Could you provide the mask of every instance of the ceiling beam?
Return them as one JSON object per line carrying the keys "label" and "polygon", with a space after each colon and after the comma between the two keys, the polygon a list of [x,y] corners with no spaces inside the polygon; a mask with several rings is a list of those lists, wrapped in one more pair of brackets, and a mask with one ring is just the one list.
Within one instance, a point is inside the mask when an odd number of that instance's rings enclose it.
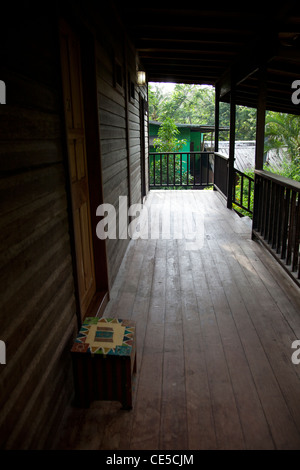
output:
{"label": "ceiling beam", "polygon": [[247,45],[243,50],[243,51],[229,69],[224,74],[218,82],[221,92],[220,98],[221,97],[230,92],[232,82],[237,86],[260,69],[260,65],[265,65],[275,56],[278,46],[276,33],[270,31],[266,31],[257,38],[255,42]]}
{"label": "ceiling beam", "polygon": [[[229,68],[217,82],[222,92],[221,97],[230,92],[231,87],[231,83],[237,86],[259,70],[261,66],[266,67],[271,60],[279,56],[283,53],[283,49],[280,43],[279,38],[280,31],[284,30],[283,25],[288,21],[290,13],[297,4],[295,1],[285,1],[275,13],[268,23],[267,20],[260,31],[258,30],[255,41],[251,41],[244,47],[234,63]],[[227,80],[230,75],[230,81]]]}

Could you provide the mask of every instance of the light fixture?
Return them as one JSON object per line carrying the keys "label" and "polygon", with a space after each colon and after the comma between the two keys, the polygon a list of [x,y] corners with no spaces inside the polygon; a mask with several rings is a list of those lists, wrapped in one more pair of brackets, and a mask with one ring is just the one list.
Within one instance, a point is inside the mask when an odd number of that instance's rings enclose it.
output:
{"label": "light fixture", "polygon": [[146,75],[145,71],[139,71],[141,70],[137,71],[137,84],[140,86],[142,86],[146,84]]}

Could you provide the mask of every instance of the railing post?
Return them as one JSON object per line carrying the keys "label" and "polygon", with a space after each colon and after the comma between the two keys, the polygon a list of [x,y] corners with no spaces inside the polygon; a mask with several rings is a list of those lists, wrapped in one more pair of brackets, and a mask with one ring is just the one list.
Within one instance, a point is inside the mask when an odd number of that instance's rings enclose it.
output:
{"label": "railing post", "polygon": [[215,90],[215,132],[214,147],[214,151],[217,152],[219,151],[219,93],[219,85],[216,85]]}
{"label": "railing post", "polygon": [[232,83],[230,95],[230,136],[229,149],[228,172],[228,176],[227,199],[227,208],[232,209],[232,192],[233,188],[234,168],[234,164],[235,142],[235,123],[236,119],[235,88],[233,81]]}
{"label": "railing post", "polygon": [[253,191],[254,191],[253,212],[252,235],[252,239],[256,238],[255,237],[253,232],[254,230],[258,231],[259,229],[259,216],[260,218],[259,209],[259,203],[260,193],[259,195],[260,189],[260,179],[256,174],[254,177],[254,186]]}
{"label": "railing post", "polygon": [[[263,170],[264,148],[265,120],[266,102],[266,67],[259,67],[259,72],[258,79],[259,77],[258,90],[257,115],[256,126],[256,136],[255,159],[255,170]],[[253,219],[252,232],[252,238],[255,238],[253,232],[257,228],[259,213],[260,198],[262,197],[262,192],[263,191],[259,192],[260,186],[260,179],[258,182],[255,174],[254,195]]]}
{"label": "railing post", "polygon": [[264,148],[265,122],[266,100],[266,67],[260,67],[259,72],[258,79],[259,77],[258,90],[257,115],[256,130],[256,138],[255,161],[255,170],[263,170]]}
{"label": "railing post", "polygon": [[255,170],[255,209],[253,223],[252,237],[260,240],[296,283],[300,288],[300,268],[299,257],[300,211],[299,207],[300,197],[300,183],[284,177],[273,174],[263,170]]}
{"label": "railing post", "polygon": [[[215,87],[215,131],[214,148],[214,152],[218,152],[219,150],[219,104],[220,88],[218,84]],[[213,180],[214,190],[215,188],[215,183],[216,181],[215,176],[217,171],[217,167],[218,163],[217,164],[218,158],[217,160],[214,154],[214,167]]]}

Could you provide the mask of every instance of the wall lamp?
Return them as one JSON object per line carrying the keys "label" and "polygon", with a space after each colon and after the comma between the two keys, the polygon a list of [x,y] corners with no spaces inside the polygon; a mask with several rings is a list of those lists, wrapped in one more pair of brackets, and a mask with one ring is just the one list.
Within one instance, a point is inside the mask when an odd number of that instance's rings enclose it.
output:
{"label": "wall lamp", "polygon": [[137,84],[140,86],[142,86],[146,84],[146,75],[145,71],[137,71]]}

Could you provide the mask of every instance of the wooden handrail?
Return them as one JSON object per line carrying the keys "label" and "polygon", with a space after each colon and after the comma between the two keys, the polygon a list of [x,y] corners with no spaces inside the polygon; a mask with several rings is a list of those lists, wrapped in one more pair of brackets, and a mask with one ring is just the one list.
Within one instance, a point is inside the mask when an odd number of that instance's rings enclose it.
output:
{"label": "wooden handrail", "polygon": [[218,190],[218,192],[226,198],[227,198],[228,182],[228,162],[229,158],[226,156],[218,152],[214,152],[214,188]]}
{"label": "wooden handrail", "polygon": [[263,243],[296,283],[300,286],[300,259],[299,255],[300,239],[300,183],[285,177],[274,174],[264,170],[255,170],[255,198],[252,236],[257,238]]}
{"label": "wooden handrail", "polygon": [[[201,154],[206,155],[213,154],[216,152],[210,151],[173,151],[169,152],[149,152],[149,155],[187,155],[185,154],[193,155],[197,155]],[[225,158],[227,157],[222,156]]]}
{"label": "wooden handrail", "polygon": [[229,160],[229,157],[220,153],[221,152],[213,152],[215,156],[217,156],[224,159],[225,160]]}
{"label": "wooden handrail", "polygon": [[289,178],[279,175],[273,173],[268,171],[262,170],[255,170],[255,174],[256,174],[263,177],[267,179],[275,182],[280,185],[285,187],[296,191],[300,191],[300,182],[298,182]]}
{"label": "wooden handrail", "polygon": [[199,189],[213,184],[213,158],[214,152],[204,151],[174,151],[172,152],[149,152],[149,182],[150,188],[159,188],[178,187]]}

